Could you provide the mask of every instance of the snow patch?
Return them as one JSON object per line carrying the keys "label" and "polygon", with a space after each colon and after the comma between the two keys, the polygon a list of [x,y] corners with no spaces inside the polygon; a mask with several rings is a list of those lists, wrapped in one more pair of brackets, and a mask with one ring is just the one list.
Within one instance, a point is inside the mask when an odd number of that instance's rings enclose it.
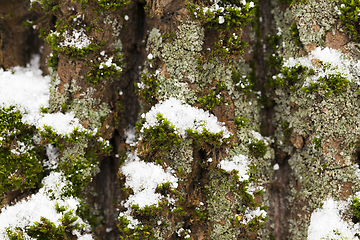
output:
{"label": "snow patch", "polygon": [[158,124],[158,120],[156,118],[158,113],[161,113],[163,117],[170,121],[176,128],[178,132],[183,138],[187,138],[186,129],[189,128],[200,133],[204,132],[203,131],[203,127],[208,131],[215,134],[223,131],[223,138],[230,138],[230,132],[226,128],[224,123],[218,121],[218,119],[207,111],[193,107],[187,104],[182,104],[180,100],[174,98],[170,98],[160,102],[151,108],[152,109],[141,117],[146,118],[146,120],[140,132],[143,132],[145,128],[149,128],[151,126],[155,126]]}
{"label": "snow patch", "polygon": [[63,47],[71,47],[81,49],[87,47],[91,44],[92,39],[86,35],[86,33],[85,29],[81,29],[79,30],[73,29],[73,30],[71,33],[71,34],[66,30],[63,35],[64,39],[65,38],[63,42],[60,42],[60,46]]}
{"label": "snow patch", "polygon": [[[37,221],[39,222],[41,217],[45,217],[57,226],[61,223],[60,220],[63,216],[63,213],[58,213],[55,209],[55,204],[57,203],[69,210],[71,209],[75,212],[79,203],[78,199],[73,197],[66,197],[68,198],[61,197],[62,189],[67,185],[71,184],[64,179],[61,173],[57,172],[51,172],[49,176],[45,177],[42,182],[43,186],[39,191],[39,192],[19,202],[12,206],[4,206],[0,215],[0,238],[5,240],[9,239],[6,234],[6,229],[14,230],[18,228],[24,229],[28,226],[32,225]],[[86,223],[80,218],[74,223],[82,224],[85,226],[84,231],[90,231],[90,225]],[[82,236],[78,232],[79,239],[86,240],[94,239],[89,233]],[[25,234],[26,239],[31,239],[30,237]]]}
{"label": "snow patch", "polygon": [[145,162],[140,160],[136,153],[130,153],[125,163],[121,168],[122,173],[126,176],[126,181],[125,186],[133,189],[134,195],[131,195],[126,202],[123,203],[124,206],[128,208],[134,204],[138,204],[140,208],[144,208],[147,204],[148,206],[157,204],[161,200],[163,196],[155,191],[158,185],[167,182],[171,183],[171,188],[173,189],[177,188],[178,184],[178,179],[171,174],[172,169],[170,167],[165,170],[159,165],[152,162]]}
{"label": "snow patch", "polygon": [[322,208],[317,209],[313,212],[311,216],[310,225],[308,229],[308,240],[330,239],[339,240],[343,239],[354,240],[358,238],[354,237],[355,233],[360,233],[359,225],[354,225],[343,220],[341,214],[348,206],[348,203],[344,201],[336,201],[329,197],[323,204]]}
{"label": "snow patch", "polygon": [[238,171],[239,180],[242,181],[250,179],[248,174],[250,161],[249,161],[247,156],[243,155],[240,154],[235,156],[230,160],[224,159],[226,160],[222,160],[219,164],[218,167],[227,171],[231,171],[236,170]]}

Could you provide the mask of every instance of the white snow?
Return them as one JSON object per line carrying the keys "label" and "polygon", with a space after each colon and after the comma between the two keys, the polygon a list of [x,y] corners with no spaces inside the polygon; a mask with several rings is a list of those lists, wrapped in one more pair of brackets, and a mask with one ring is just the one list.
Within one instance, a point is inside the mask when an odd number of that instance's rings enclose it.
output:
{"label": "white snow", "polygon": [[135,128],[134,128],[130,126],[124,130],[125,139],[125,143],[130,145],[131,146],[135,146],[136,144]]}
{"label": "white snow", "polygon": [[60,42],[60,46],[63,47],[71,47],[81,49],[87,47],[91,44],[92,39],[86,35],[86,33],[85,29],[81,29],[79,30],[73,29],[73,30],[70,34],[67,30],[63,33],[64,41]]}
{"label": "white snow", "polygon": [[223,16],[219,16],[219,24],[223,24],[225,21],[224,17]]}
{"label": "white snow", "polygon": [[336,202],[332,198],[328,198],[323,204],[322,208],[316,210],[312,213],[310,225],[308,229],[308,240],[330,239],[337,240],[341,240],[343,239],[354,240],[359,238],[354,237],[355,233],[360,233],[358,224],[354,226],[354,225],[343,220],[340,213],[346,209],[348,204],[347,202],[343,201]]}
{"label": "white snow", "polygon": [[170,121],[176,128],[179,134],[184,138],[188,137],[185,130],[189,128],[195,131],[196,129],[199,133],[203,133],[203,126],[208,131],[215,134],[223,131],[223,138],[230,138],[230,132],[226,128],[224,123],[218,121],[218,119],[207,111],[193,107],[187,104],[182,104],[180,100],[174,98],[170,98],[160,102],[151,108],[151,110],[145,114],[142,115],[142,117],[147,119],[140,131],[141,133],[146,128],[157,125],[158,121],[156,117],[158,113],[161,113],[163,117]]}
{"label": "white snow", "polygon": [[219,163],[218,167],[227,171],[237,170],[238,172],[239,180],[242,181],[250,179],[248,174],[250,161],[249,161],[247,156],[243,155],[240,154],[240,155],[233,156],[231,160],[226,160],[228,159],[223,160]]}
{"label": "white snow", "polygon": [[273,170],[276,170],[274,171],[279,170],[280,166],[279,168],[279,164],[276,163],[273,167]]}
{"label": "white snow", "polygon": [[261,210],[260,207],[258,207],[252,210],[247,208],[246,209],[244,213],[244,216],[241,221],[242,224],[246,224],[250,222],[250,221],[256,217],[262,216],[264,219],[267,215],[267,214],[265,210]]}
{"label": "white snow", "polygon": [[23,121],[33,125],[38,118],[40,113],[40,106],[48,107],[50,76],[42,76],[42,72],[40,69],[40,55],[34,55],[30,63],[25,67],[15,67],[7,71],[0,69],[0,82],[1,86],[0,91],[0,106],[2,102],[4,107],[9,107],[12,105],[17,106],[21,111],[27,114],[23,117]]}
{"label": "white snow", "polygon": [[126,176],[126,181],[125,186],[133,189],[135,195],[131,195],[125,203],[123,203],[125,207],[129,208],[134,204],[138,204],[140,208],[144,208],[147,204],[148,206],[158,204],[158,201],[161,200],[162,196],[161,194],[155,192],[158,185],[167,182],[171,182],[171,188],[175,189],[178,185],[176,177],[171,174],[172,169],[170,167],[165,170],[159,165],[152,162],[145,162],[140,160],[136,153],[130,153],[125,163],[121,168],[122,173]]}
{"label": "white snow", "polygon": [[[209,7],[202,7],[202,8],[204,15],[208,12],[212,12],[217,13],[226,14],[228,13],[226,9],[226,8],[231,9],[237,11],[241,11],[242,7],[240,7],[235,4],[233,4],[227,3],[225,7],[219,5],[223,5],[221,1],[222,0],[216,0],[212,1],[209,1],[214,3]],[[253,8],[255,6],[253,1],[249,3],[249,8]],[[248,3],[244,0],[240,3],[244,6]],[[197,10],[200,10],[200,7],[198,7]],[[221,25],[220,21],[219,22]]]}
{"label": "white snow", "polygon": [[60,154],[57,148],[50,144],[49,144],[45,146],[46,152],[47,157],[48,155],[48,159],[46,162],[45,159],[43,164],[46,170],[51,169],[56,169],[57,165],[57,158],[58,158]]}
{"label": "white snow", "polygon": [[71,133],[76,126],[80,131],[84,129],[77,118],[76,120],[73,113],[68,113],[64,114],[59,112],[51,114],[42,114],[40,111],[40,107],[47,107],[49,98],[50,76],[42,76],[42,72],[40,69],[40,56],[35,54],[32,58],[31,63],[24,67],[15,67],[8,71],[0,70],[0,83],[2,87],[0,89],[0,106],[6,107],[15,106],[23,113],[22,121],[35,126],[38,128],[43,129],[44,124],[52,127],[57,133],[62,134]]}
{"label": "white snow", "polygon": [[[329,48],[322,48],[318,47],[306,56],[297,58],[289,58],[286,62],[285,60],[284,66],[289,67],[293,67],[297,65],[305,66],[310,69],[314,69],[316,74],[313,76],[306,79],[304,86],[306,86],[311,82],[315,82],[320,77],[324,77],[332,74],[334,75],[341,74],[341,76],[346,77],[349,81],[353,81],[360,84],[358,77],[360,74],[360,61],[353,59],[337,50]],[[321,64],[316,63],[320,60],[323,63]],[[329,65],[324,68],[323,65]],[[319,65],[316,67],[314,66]]]}
{"label": "white snow", "polygon": [[[105,65],[106,66],[109,67],[114,66],[116,71],[117,70],[123,69],[121,67],[117,66],[118,65],[114,62],[113,61],[113,57],[109,57],[108,59],[100,63],[99,69],[103,69]],[[107,55],[106,56],[107,58]]]}
{"label": "white snow", "polygon": [[[62,213],[57,213],[55,209],[55,205],[57,202],[60,206],[64,206],[68,210],[73,209],[75,213],[79,203],[75,197],[61,198],[62,188],[70,183],[64,179],[61,173],[51,172],[49,176],[45,177],[42,182],[44,186],[39,191],[39,192],[19,202],[12,206],[4,206],[0,215],[0,238],[5,240],[9,239],[6,235],[6,228],[9,228],[13,230],[18,227],[22,229],[33,224],[37,221],[39,222],[41,217],[45,217],[57,226],[58,226],[63,215]],[[84,230],[88,231],[90,230],[90,226],[84,222],[80,217],[75,223],[84,224]],[[91,235],[87,234],[80,236],[80,233],[76,233],[81,237],[77,239],[93,239]],[[54,197],[55,199],[51,201],[50,197]],[[28,235],[26,239],[31,239]]]}
{"label": "white snow", "polygon": [[74,131],[74,128],[78,128],[78,130],[85,130],[83,126],[79,123],[79,119],[75,118],[74,113],[70,112],[64,114],[60,112],[49,114],[44,114],[42,118],[39,119],[36,125],[41,129],[44,130],[44,125],[52,127],[57,134],[63,135],[68,134]]}

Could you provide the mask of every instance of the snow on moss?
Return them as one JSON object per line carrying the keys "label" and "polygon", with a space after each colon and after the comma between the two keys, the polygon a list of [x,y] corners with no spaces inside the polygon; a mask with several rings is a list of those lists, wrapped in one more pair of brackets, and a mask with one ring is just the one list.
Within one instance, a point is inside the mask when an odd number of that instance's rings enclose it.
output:
{"label": "snow on moss", "polygon": [[332,75],[336,75],[340,74],[341,76],[346,77],[349,81],[353,81],[360,84],[358,77],[360,74],[360,62],[351,58],[345,54],[342,53],[338,50],[332,49],[327,47],[323,49],[319,47],[314,50],[308,55],[303,57],[295,58],[290,58],[284,63],[284,67],[288,67],[301,66],[311,69],[315,70],[315,75],[307,77],[304,86],[308,86],[310,82],[315,82],[320,77],[324,77]]}
{"label": "snow on moss", "polygon": [[16,106],[23,112],[27,112],[23,119],[26,122],[33,123],[38,117],[40,113],[40,106],[48,107],[50,76],[42,76],[42,72],[40,69],[40,55],[36,55],[31,59],[31,63],[24,67],[15,67],[7,71],[0,69],[0,103],[2,103],[4,107]]}
{"label": "snow on moss", "polygon": [[86,31],[83,29],[78,30],[74,29],[73,30],[71,33],[71,34],[66,30],[63,34],[62,36],[66,39],[58,44],[62,47],[71,47],[81,49],[87,47],[91,44],[92,39],[86,35]]}
{"label": "snow on moss", "polygon": [[80,130],[84,130],[78,119],[75,117],[73,113],[65,113],[41,114],[41,107],[48,107],[49,96],[50,80],[50,76],[43,76],[40,67],[40,55],[34,55],[30,63],[25,67],[15,67],[7,71],[0,69],[0,106],[6,107],[15,106],[23,113],[22,122],[33,125],[40,129],[42,129],[44,125],[51,126],[57,133],[62,134],[71,133],[76,126]]}
{"label": "snow on moss", "polygon": [[359,239],[355,235],[356,233],[360,234],[360,229],[358,224],[356,225],[349,223],[342,219],[341,213],[345,211],[346,208],[348,208],[348,203],[344,201],[338,202],[330,198],[323,203],[322,208],[316,210],[312,213],[310,225],[308,229],[308,240],[314,240],[327,239],[340,240],[345,239],[352,240]]}
{"label": "snow on moss", "polygon": [[79,121],[72,112],[66,113],[56,112],[58,113],[49,114],[45,114],[40,118],[36,124],[38,128],[44,130],[44,125],[49,126],[53,128],[55,132],[61,135],[69,134],[70,133],[74,131],[74,128],[78,128],[78,130],[85,130],[81,124],[80,125]]}
{"label": "snow on moss", "polygon": [[[37,193],[28,197],[28,198],[18,202],[12,206],[6,206],[1,210],[0,217],[0,238],[7,240],[6,229],[14,230],[19,229],[25,230],[27,227],[32,225],[36,222],[40,222],[40,217],[45,217],[57,226],[61,224],[60,219],[63,217],[64,213],[57,212],[55,208],[56,202],[60,207],[64,206],[67,210],[72,210],[75,212],[79,204],[79,199],[72,197],[61,197],[64,186],[72,184],[65,180],[61,173],[57,172],[51,172],[49,176],[45,177],[42,182],[44,186]],[[84,226],[83,229],[86,233],[90,231],[90,225],[86,223],[79,217],[76,222]],[[73,232],[80,239],[84,240],[93,239],[90,234],[80,234],[80,232]],[[25,232],[26,239],[31,239]]]}
{"label": "snow on moss", "polygon": [[202,133],[204,128],[211,133],[218,133],[223,131],[223,138],[230,138],[230,132],[226,128],[224,123],[218,121],[218,119],[208,111],[194,107],[187,104],[182,104],[180,100],[174,98],[170,98],[160,102],[151,108],[151,110],[145,114],[141,116],[147,120],[140,131],[141,133],[145,128],[149,128],[151,126],[156,126],[158,123],[157,116],[159,112],[163,117],[171,122],[175,126],[177,131],[183,138],[187,138],[186,129],[191,129],[200,133]]}
{"label": "snow on moss", "polygon": [[235,170],[238,171],[239,180],[241,181],[250,179],[248,174],[250,161],[249,161],[247,156],[243,155],[240,154],[235,156],[230,160],[225,159],[220,162],[218,166],[219,167],[227,171],[231,171]]}
{"label": "snow on moss", "polygon": [[178,179],[171,174],[176,172],[169,167],[165,170],[159,165],[152,162],[145,162],[140,160],[136,153],[130,153],[124,165],[121,168],[122,173],[126,176],[126,181],[125,186],[133,189],[134,194],[130,196],[126,202],[123,202],[123,205],[127,208],[134,204],[139,206],[139,208],[144,208],[147,204],[148,206],[157,204],[162,199],[162,195],[158,193],[155,193],[157,186],[162,183],[169,182],[171,183],[171,188],[173,189],[177,188],[178,184]]}

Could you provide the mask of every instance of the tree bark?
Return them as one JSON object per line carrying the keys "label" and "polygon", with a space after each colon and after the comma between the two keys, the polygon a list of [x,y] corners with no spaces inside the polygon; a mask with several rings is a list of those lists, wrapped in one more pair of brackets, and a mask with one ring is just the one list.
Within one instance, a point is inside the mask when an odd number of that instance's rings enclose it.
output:
{"label": "tree bark", "polygon": [[[358,144],[360,131],[358,70],[355,64],[360,54],[354,36],[348,33],[336,10],[340,3],[323,0],[295,1],[262,0],[246,3],[222,1],[246,9],[241,18],[233,16],[222,21],[220,12],[207,18],[199,9],[211,6],[214,2],[169,0],[155,1],[131,0],[128,4],[107,8],[99,3],[119,3],[119,1],[66,1],[50,0],[33,2],[31,12],[29,0],[17,1],[0,1],[0,67],[6,70],[18,65],[24,66],[29,62],[31,54],[40,54],[43,72],[60,81],[52,83],[48,113],[73,112],[85,128],[92,131],[97,129],[103,139],[111,141],[112,151],[107,154],[97,152],[97,171],[92,172],[92,180],[77,194],[88,204],[94,239],[135,239],[135,232],[142,239],[177,239],[189,237],[195,239],[307,239],[312,214],[326,199],[345,200],[359,191],[358,170]],[[160,166],[163,170],[172,169],[172,175],[178,179],[177,187],[156,187],[161,196],[158,208],[125,205],[137,190],[126,188],[131,177],[123,169],[132,160]],[[174,105],[173,114],[182,112],[175,99],[180,100],[182,105],[206,111],[209,117],[216,117],[218,125],[207,128],[204,120],[202,127],[182,135],[179,126],[193,115],[182,115],[177,123],[171,120],[166,126],[166,118],[170,113],[165,110],[154,125],[149,124],[151,113],[172,100]],[[93,48],[80,55],[74,47],[61,45],[63,38],[54,43],[47,38],[56,31],[62,33],[85,29]],[[241,166],[245,173],[220,168],[225,161],[235,161],[246,158],[250,166]],[[120,213],[125,213],[142,222],[138,229],[129,228]],[[110,58],[122,62],[121,73],[101,65]],[[23,195],[7,192],[7,204]],[[77,156],[76,147],[68,145],[66,154]],[[225,128],[218,135],[212,134],[217,126]],[[50,53],[57,52],[58,58],[51,58],[52,64],[48,63]],[[23,26],[22,21],[33,20],[33,26]],[[347,58],[327,63],[340,54]],[[316,86],[309,87],[309,81],[318,82]],[[249,217],[257,211],[263,215]],[[191,11],[191,3],[199,7]],[[91,151],[87,144],[84,151]]]}

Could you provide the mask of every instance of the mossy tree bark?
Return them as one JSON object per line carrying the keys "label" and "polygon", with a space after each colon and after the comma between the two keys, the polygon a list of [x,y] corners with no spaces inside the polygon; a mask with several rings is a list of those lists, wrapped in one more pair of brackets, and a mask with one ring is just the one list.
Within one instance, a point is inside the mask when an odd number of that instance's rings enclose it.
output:
{"label": "mossy tree bark", "polygon": [[[113,150],[108,154],[97,153],[97,171],[92,172],[92,181],[81,188],[78,195],[89,205],[88,217],[93,226],[95,239],[180,239],[189,236],[193,239],[306,239],[312,213],[328,196],[341,201],[360,190],[356,174],[358,157],[356,153],[360,132],[359,99],[356,69],[347,64],[350,71],[347,75],[334,65],[318,59],[314,54],[305,59],[314,50],[322,51],[326,47],[339,50],[351,61],[356,62],[360,52],[351,35],[344,31],[346,27],[335,10],[341,3],[337,1],[290,1],[262,0],[246,3],[222,1],[237,9],[237,14],[232,15],[225,10],[206,17],[200,10],[212,6],[212,2],[170,0],[156,1],[132,0],[128,3],[117,1],[101,1],[45,0],[34,2],[30,12],[30,1],[3,1],[0,13],[0,66],[5,69],[18,65],[25,66],[33,53],[41,54],[43,72],[53,77],[48,113],[72,111],[86,129],[99,129],[102,138],[110,141]],[[123,205],[135,192],[124,187],[128,177],[121,169],[128,162],[130,152],[135,153],[143,161],[174,170],[172,174],[179,179],[177,188],[156,188],[163,197],[157,208],[137,208]],[[201,132],[187,131],[186,137],[175,131],[164,120],[156,123],[162,130],[147,128],[145,114],[169,99],[179,99],[183,105],[205,110],[224,124],[226,130],[217,135],[204,127]],[[237,172],[221,170],[223,160],[246,159],[249,164],[246,180],[239,178]],[[91,44],[83,48],[62,44],[70,33],[84,28]],[[130,209],[132,217],[138,219],[142,225],[137,228],[128,228],[128,222],[118,215]],[[90,151],[87,146],[68,146],[66,154],[77,157],[78,151]],[[8,202],[31,192],[8,192],[4,194]],[[128,139],[138,121],[135,144]],[[289,58],[301,59],[294,65],[283,65]],[[306,89],[309,76],[319,82]],[[102,64],[111,58],[113,62],[106,68]],[[25,20],[33,21],[32,26],[22,25]],[[324,73],[326,69],[335,70],[332,74]],[[34,37],[41,33],[42,38]]]}

